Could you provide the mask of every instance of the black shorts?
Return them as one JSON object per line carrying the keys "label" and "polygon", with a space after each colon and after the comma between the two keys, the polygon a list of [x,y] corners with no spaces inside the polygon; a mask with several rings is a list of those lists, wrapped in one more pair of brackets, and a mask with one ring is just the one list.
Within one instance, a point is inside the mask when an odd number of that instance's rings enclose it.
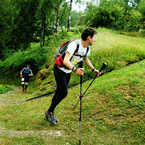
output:
{"label": "black shorts", "polygon": [[27,78],[22,78],[21,80],[22,84],[25,84],[23,83],[28,84],[29,80],[28,76]]}

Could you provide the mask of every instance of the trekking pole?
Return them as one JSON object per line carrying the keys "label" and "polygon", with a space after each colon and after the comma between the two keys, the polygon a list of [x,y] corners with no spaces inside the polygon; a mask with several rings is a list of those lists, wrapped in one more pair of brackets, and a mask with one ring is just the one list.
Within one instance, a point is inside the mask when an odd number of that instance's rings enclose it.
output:
{"label": "trekking pole", "polygon": [[[97,74],[93,79],[91,83],[90,83],[88,87],[85,91],[81,97],[82,98],[88,90],[89,88],[97,77]],[[101,69],[98,71],[100,72],[105,69],[106,69],[107,64],[105,63],[103,63]],[[80,100],[78,100],[78,101],[74,107],[73,109],[75,109]]]}
{"label": "trekking pole", "polygon": [[[80,100],[79,99],[80,103],[80,112],[79,125],[79,132],[80,130],[79,135],[79,145],[81,145],[81,125],[82,113],[81,115],[82,111],[82,75],[80,75],[80,98],[79,96]],[[83,66],[83,62],[81,62],[80,65],[81,69]]]}

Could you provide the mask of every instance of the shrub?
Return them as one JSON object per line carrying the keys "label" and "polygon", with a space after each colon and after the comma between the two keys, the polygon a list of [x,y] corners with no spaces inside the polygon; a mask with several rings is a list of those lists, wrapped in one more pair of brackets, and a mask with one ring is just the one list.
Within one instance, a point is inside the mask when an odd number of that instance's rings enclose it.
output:
{"label": "shrub", "polygon": [[22,68],[26,66],[28,64],[30,65],[32,70],[34,74],[38,74],[36,73],[41,69],[43,65],[46,61],[47,54],[48,48],[42,47],[36,47],[34,48],[29,48],[25,51],[22,51],[20,50],[16,52],[12,55],[10,56],[2,62],[1,61],[0,66],[1,71],[0,73],[2,76],[13,77],[18,77],[20,72]]}
{"label": "shrub", "polygon": [[141,13],[140,13],[137,11],[133,9],[129,12],[128,16],[129,15],[127,19],[128,19],[128,23],[127,20],[124,27],[126,31],[138,31],[139,30],[141,26],[140,22],[141,22],[142,17]]}
{"label": "shrub", "polygon": [[12,89],[7,86],[1,85],[0,86],[0,94],[2,94],[7,92],[11,90]]}

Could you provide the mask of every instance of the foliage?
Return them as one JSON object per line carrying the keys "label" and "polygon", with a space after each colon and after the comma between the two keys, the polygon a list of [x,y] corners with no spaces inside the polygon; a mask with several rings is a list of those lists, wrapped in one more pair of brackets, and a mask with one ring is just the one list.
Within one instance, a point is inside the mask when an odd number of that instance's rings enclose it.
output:
{"label": "foliage", "polygon": [[34,74],[35,75],[41,69],[43,65],[46,61],[47,54],[48,48],[46,47],[38,47],[38,45],[34,45],[28,49],[24,51],[19,50],[12,55],[7,58],[2,62],[0,64],[1,73],[0,71],[1,76],[5,77],[11,77],[16,78],[14,77],[19,77],[19,74],[22,68],[29,64],[31,67]]}
{"label": "foliage", "polygon": [[[34,0],[30,0],[16,1],[17,0],[11,1],[11,0],[9,1],[3,1],[1,2],[2,12],[3,10],[1,17],[4,18],[2,22],[3,27],[1,28],[3,29],[2,32],[4,33],[0,33],[0,34],[2,37],[2,43],[0,43],[1,47],[2,54],[2,58],[5,59],[5,49],[14,50],[22,49],[26,49],[33,40],[33,36],[35,29],[34,24],[35,26],[36,21],[35,14],[37,9],[37,5],[38,1]],[[11,52],[13,52],[12,50]]]}
{"label": "foliage", "polygon": [[7,86],[1,85],[0,83],[0,94],[6,93],[7,92],[11,90],[11,88]]}
{"label": "foliage", "polygon": [[73,11],[72,10],[71,17],[71,27],[75,27],[81,23],[80,20],[81,18],[84,14],[84,12],[79,11],[81,12]]}
{"label": "foliage", "polygon": [[1,59],[5,59],[9,53],[10,56],[13,52],[14,52],[20,49],[25,50],[35,38],[39,37],[41,41],[41,45],[44,46],[45,37],[53,33],[55,16],[54,10],[59,7],[62,3],[63,0],[59,1],[58,2],[56,6],[56,1],[38,0],[25,0],[19,1],[15,0],[11,1],[12,0],[8,1],[1,1],[0,4],[0,17],[1,21],[0,26],[1,33],[0,34],[1,37],[0,44],[1,49],[0,50]]}
{"label": "foliage", "polygon": [[85,16],[84,20],[86,24],[93,27],[97,27],[101,26],[102,27],[106,27],[118,29],[124,29],[128,31],[135,31],[139,30],[140,26],[140,24],[142,16],[138,11],[130,8],[125,2],[126,1],[118,0],[112,0],[106,1],[108,0],[102,0],[99,6],[97,7],[92,4],[94,3],[88,3],[86,12],[86,16]]}
{"label": "foliage", "polygon": [[[69,15],[69,11],[68,6],[65,2],[61,7],[60,10],[60,15],[59,16],[60,20],[59,18],[60,22],[59,23],[60,27],[64,27],[67,28],[67,24]],[[71,27],[75,27],[81,23],[80,18],[81,20],[81,18],[84,14],[84,12],[82,12],[72,11],[71,14]]]}
{"label": "foliage", "polygon": [[[3,60],[7,58],[7,57],[15,52],[20,49],[25,51],[35,39],[35,41],[40,41],[40,46],[46,45],[45,40],[51,35],[55,32],[61,28],[67,27],[68,19],[70,12],[70,2],[63,0],[23,0],[19,1],[15,0],[2,0],[0,3],[0,38],[1,36],[0,43],[0,59]],[[129,0],[101,0],[100,5],[95,6],[94,3],[88,3],[87,8],[85,13],[83,12],[72,11],[71,16],[71,27],[78,25],[85,25],[95,27],[106,27],[118,29],[124,29],[128,31],[136,31],[141,28],[140,23],[142,19],[144,21],[144,0],[138,0],[130,1],[134,7],[130,7],[128,4]],[[75,2],[83,3],[83,1],[75,0]],[[138,9],[135,7],[136,3],[139,4]],[[143,19],[141,18],[143,14]]]}
{"label": "foliage", "polygon": [[14,21],[12,27],[14,28],[11,33],[13,44],[14,46],[12,47],[16,50],[21,49],[26,49],[33,40],[33,37],[35,30],[36,17],[34,17],[35,15],[36,14],[38,1],[36,0],[29,0],[25,1],[20,1],[16,3],[16,0],[15,3],[17,11],[18,14],[13,16],[14,17]]}
{"label": "foliage", "polygon": [[7,49],[6,43],[11,39],[7,36],[9,33],[10,25],[9,27],[10,23],[9,19],[10,15],[9,17],[9,11],[8,7],[9,9],[9,5],[10,4],[6,3],[6,1],[0,1],[0,39],[1,37],[0,42],[0,49],[1,47],[0,52],[0,58],[2,58],[4,56],[3,49]]}
{"label": "foliage", "polygon": [[55,19],[54,10],[56,10],[55,5],[55,1],[49,0],[50,1],[46,0],[41,0],[38,6],[37,12],[36,14],[37,20],[37,24],[36,22],[38,29],[38,31],[36,31],[36,34],[40,36],[41,39],[40,44],[42,46],[46,45],[45,44],[45,37],[49,35],[50,33],[51,32],[52,32],[54,28],[53,29],[55,22],[54,24]]}
{"label": "foliage", "polygon": [[144,0],[140,0],[140,2],[138,6],[138,11],[142,14],[143,18],[143,21],[145,21],[145,1]]}
{"label": "foliage", "polygon": [[69,15],[69,7],[68,3],[62,3],[61,8],[60,6],[59,17],[59,25],[61,28],[65,28],[63,27],[67,28],[68,19]]}
{"label": "foliage", "polygon": [[[0,68],[1,70],[0,75],[4,77],[11,77],[16,78],[14,77],[19,77],[19,74],[22,68],[26,66],[28,64],[30,65],[34,75],[36,75],[38,72],[46,62],[51,64],[51,61],[52,63],[54,59],[53,58],[54,54],[56,51],[56,49],[53,49],[61,45],[62,43],[71,39],[76,39],[75,37],[76,33],[74,36],[73,32],[67,32],[67,29],[63,29],[57,34],[51,35],[48,37],[46,45],[49,45],[49,48],[48,46],[42,47],[39,46],[39,43],[33,43],[32,42],[31,47],[27,48],[27,50],[23,51],[24,50],[20,50],[16,52],[11,55],[7,54],[7,58],[3,61],[0,61]],[[77,31],[77,35],[81,33],[79,32],[85,27],[79,27]],[[51,59],[50,57],[51,55]]]}
{"label": "foliage", "polygon": [[140,24],[142,17],[141,13],[140,13],[137,11],[133,9],[128,13],[130,14],[126,15],[126,19],[128,22],[127,21],[124,27],[125,30],[130,31],[136,31],[140,29],[141,28],[141,24]]}

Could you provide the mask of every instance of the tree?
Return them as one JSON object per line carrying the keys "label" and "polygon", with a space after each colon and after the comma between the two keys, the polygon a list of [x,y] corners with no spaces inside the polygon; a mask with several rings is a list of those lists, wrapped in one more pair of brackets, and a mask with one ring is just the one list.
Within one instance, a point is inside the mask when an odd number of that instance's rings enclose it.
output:
{"label": "tree", "polygon": [[68,25],[67,30],[69,33],[70,30],[71,18],[72,5],[73,0],[70,0],[70,7],[68,20]]}
{"label": "tree", "polygon": [[37,14],[37,18],[39,23],[36,24],[39,26],[39,27],[41,35],[41,39],[40,46],[44,46],[45,44],[45,37],[47,33],[48,35],[48,29],[50,29],[50,31],[54,29],[56,33],[58,32],[59,20],[59,18],[61,6],[64,1],[65,0],[48,0],[50,1],[46,0],[41,0],[38,8]]}
{"label": "tree", "polygon": [[7,55],[7,54],[18,50],[19,49],[26,49],[33,39],[33,37],[35,26],[34,26],[36,21],[35,17],[35,13],[37,8],[37,1],[35,0],[25,0],[21,1],[13,0],[2,0],[0,6],[1,4],[1,14],[2,24],[1,28],[2,42],[2,53],[3,57]]}
{"label": "tree", "polygon": [[64,28],[65,26],[67,28],[68,19],[69,13],[68,3],[64,2],[64,4],[63,2],[60,8],[60,9],[59,13],[60,11],[59,15],[60,13],[59,17],[60,21],[59,22],[59,26]]}
{"label": "tree", "polygon": [[45,45],[45,41],[46,31],[48,23],[46,22],[48,22],[47,19],[49,19],[51,17],[51,13],[53,8],[53,5],[54,1],[52,0],[47,1],[49,0],[40,0],[37,11],[37,19],[39,23],[36,24],[39,25],[40,33],[41,37],[40,35],[41,39],[40,44],[41,47]]}
{"label": "tree", "polygon": [[33,36],[35,31],[35,27],[36,19],[35,15],[37,10],[38,0],[27,0],[19,1],[15,0],[11,2],[12,3],[10,4],[15,6],[14,9],[17,9],[16,13],[13,14],[13,20],[12,29],[11,36],[12,34],[12,39],[14,46],[13,46],[15,50],[22,49],[26,49],[33,40]]}
{"label": "tree", "polygon": [[53,2],[53,6],[55,10],[55,21],[56,23],[55,22],[56,33],[58,33],[59,20],[59,16],[60,8],[61,5],[64,0],[56,0],[54,4]]}
{"label": "tree", "polygon": [[126,5],[124,1],[118,0],[102,0],[101,2],[100,0],[100,5],[96,7],[96,6],[93,5],[93,3],[88,3],[87,6],[85,19],[85,23],[91,26],[96,27],[101,26],[108,27],[112,27],[121,29],[122,28],[123,18],[124,14],[126,9],[125,8]]}
{"label": "tree", "polygon": [[10,21],[9,23],[9,12],[8,8],[10,7],[8,2],[6,1],[0,1],[0,39],[1,37],[0,42],[0,59],[3,59],[4,55],[3,53],[5,50],[6,49],[7,49],[6,45],[9,38],[8,38],[7,34],[10,34],[9,25]]}
{"label": "tree", "polygon": [[138,10],[143,16],[143,21],[145,21],[145,1],[144,0],[140,0],[140,2],[138,6]]}
{"label": "tree", "polygon": [[81,23],[80,20],[81,18],[84,14],[84,12],[79,11],[81,12],[73,11],[72,11],[71,15],[71,19],[72,23],[71,21],[71,27],[75,27],[75,26],[80,24]]}
{"label": "tree", "polygon": [[142,17],[141,13],[134,9],[130,9],[132,10],[127,14],[129,15],[125,15],[128,17],[124,27],[125,30],[130,31],[138,31],[139,30],[141,26],[140,22],[141,22]]}
{"label": "tree", "polygon": [[[68,22],[67,31],[69,32],[70,31],[71,19],[72,6],[73,0],[70,0],[69,11]],[[78,3],[76,2],[81,3],[81,0],[77,0],[74,2]]]}
{"label": "tree", "polygon": [[99,6],[94,6],[92,3],[88,3],[86,11],[85,22],[86,23],[90,26],[96,27],[100,26],[112,28],[119,29],[133,30],[134,31],[139,29],[140,27],[141,14],[134,9],[129,6],[126,2],[126,0],[101,0]]}

